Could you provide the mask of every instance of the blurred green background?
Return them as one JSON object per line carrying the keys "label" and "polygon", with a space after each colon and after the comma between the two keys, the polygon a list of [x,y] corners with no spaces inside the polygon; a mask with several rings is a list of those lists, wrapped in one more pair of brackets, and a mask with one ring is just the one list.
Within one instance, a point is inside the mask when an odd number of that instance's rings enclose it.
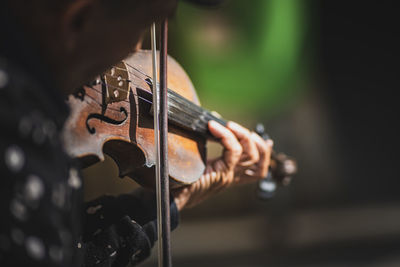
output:
{"label": "blurred green background", "polygon": [[170,48],[169,53],[180,62],[191,78],[199,94],[203,105],[208,108],[230,116],[234,119],[238,117],[242,118],[267,119],[284,109],[291,108],[305,89],[303,85],[308,69],[306,61],[303,54],[306,10],[300,1],[284,1],[274,0],[270,1],[254,0],[251,4],[240,1],[230,1],[222,7],[217,9],[202,9],[194,5],[184,3],[180,3],[176,15],[170,26]]}

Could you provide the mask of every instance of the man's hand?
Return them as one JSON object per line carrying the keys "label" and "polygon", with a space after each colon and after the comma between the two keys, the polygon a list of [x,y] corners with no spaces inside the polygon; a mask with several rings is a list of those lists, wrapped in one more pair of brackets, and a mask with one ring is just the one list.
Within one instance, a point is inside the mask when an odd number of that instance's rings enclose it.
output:
{"label": "man's hand", "polygon": [[218,139],[224,147],[223,155],[219,158],[208,161],[205,172],[198,181],[190,185],[176,189],[172,192],[176,204],[179,210],[185,207],[192,207],[209,197],[220,191],[233,185],[242,184],[256,181],[263,178],[267,175],[270,162],[270,158],[273,144],[272,140],[265,141],[261,137],[236,123],[228,121],[227,128],[214,121],[210,121],[208,125],[211,133]]}

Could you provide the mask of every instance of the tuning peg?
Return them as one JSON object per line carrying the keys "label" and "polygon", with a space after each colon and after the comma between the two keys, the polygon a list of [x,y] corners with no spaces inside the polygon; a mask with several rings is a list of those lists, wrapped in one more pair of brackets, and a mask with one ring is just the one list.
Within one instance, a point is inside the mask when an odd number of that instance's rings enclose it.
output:
{"label": "tuning peg", "polygon": [[276,183],[273,179],[270,173],[272,172],[269,172],[267,176],[258,182],[258,185],[256,193],[257,197],[262,200],[268,200],[274,197],[277,188],[277,184]]}
{"label": "tuning peg", "polygon": [[[277,185],[272,176],[271,171],[270,169],[266,177],[262,179],[258,182],[258,186],[256,192],[257,197],[263,200],[268,200],[274,197],[276,189],[277,189]],[[258,123],[255,128],[255,132],[259,135],[265,140],[266,140],[270,139],[269,135],[265,132],[265,128],[263,124],[262,123]]]}
{"label": "tuning peg", "polygon": [[261,123],[257,123],[257,124],[255,128],[255,132],[259,135],[265,140],[266,140],[270,139],[269,135],[265,132],[265,128],[263,124]]}

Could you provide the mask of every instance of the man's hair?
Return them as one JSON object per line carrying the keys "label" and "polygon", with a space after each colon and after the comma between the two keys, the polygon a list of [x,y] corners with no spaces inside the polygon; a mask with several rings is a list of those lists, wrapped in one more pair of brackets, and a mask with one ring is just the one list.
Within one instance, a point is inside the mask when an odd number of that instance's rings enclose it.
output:
{"label": "man's hair", "polygon": [[[128,12],[131,12],[136,6],[143,5],[147,5],[149,9],[153,8],[157,9],[161,6],[165,6],[165,10],[157,10],[159,14],[163,15],[163,12],[165,12],[164,16],[169,16],[172,14],[176,7],[178,0],[93,0],[98,1],[105,6],[108,13],[113,16],[120,15],[124,15]],[[65,10],[66,5],[70,4],[76,1],[82,1],[80,0],[37,0],[33,1],[17,0],[5,0],[6,6],[12,6],[16,9],[21,9],[21,11],[29,12],[34,11],[44,14],[52,15],[56,15]]]}
{"label": "man's hair", "polygon": [[[149,13],[156,14],[161,18],[171,16],[175,10],[178,0],[98,0],[103,2],[104,6],[106,6],[108,11],[111,16],[121,15],[125,15],[126,13],[130,13],[136,7],[144,5],[148,7]],[[160,9],[161,6],[164,9]]]}

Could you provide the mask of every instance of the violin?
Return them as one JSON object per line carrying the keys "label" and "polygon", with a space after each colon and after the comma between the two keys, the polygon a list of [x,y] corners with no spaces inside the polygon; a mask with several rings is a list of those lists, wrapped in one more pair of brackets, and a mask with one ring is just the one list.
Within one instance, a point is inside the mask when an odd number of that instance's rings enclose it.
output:
{"label": "violin", "polygon": [[[79,158],[83,168],[104,159],[104,153],[110,156],[117,164],[120,177],[128,176],[143,186],[153,187],[155,183],[155,164],[156,158],[154,134],[152,95],[154,86],[159,86],[151,77],[152,69],[150,50],[139,50],[126,59],[115,65],[96,78],[93,82],[82,87],[68,97],[68,101],[71,111],[71,115],[66,122],[63,137],[67,153],[74,158]],[[193,183],[200,178],[206,168],[206,141],[213,138],[208,130],[208,122],[213,119],[226,127],[227,121],[216,114],[201,107],[200,102],[194,87],[189,77],[182,67],[172,57],[168,56],[168,157],[170,184],[171,188]],[[281,153],[273,152],[271,156],[270,173],[276,182],[286,185],[296,171],[296,162],[291,158]],[[263,133],[258,129],[259,135]]]}

